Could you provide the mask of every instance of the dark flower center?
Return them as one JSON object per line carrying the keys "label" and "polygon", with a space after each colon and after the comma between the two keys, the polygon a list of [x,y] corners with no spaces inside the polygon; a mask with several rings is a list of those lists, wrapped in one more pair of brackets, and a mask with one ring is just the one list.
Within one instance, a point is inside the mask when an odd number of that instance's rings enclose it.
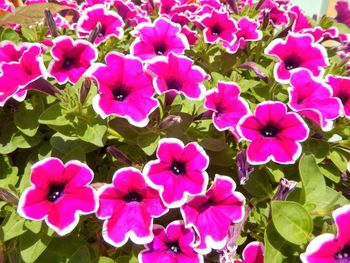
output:
{"label": "dark flower center", "polygon": [[64,188],[64,185],[59,184],[57,185],[51,185],[49,191],[47,198],[47,200],[51,202],[55,202],[58,198],[62,196]]}
{"label": "dark flower center", "polygon": [[200,205],[199,209],[202,213],[203,212],[213,205],[215,203],[212,199],[208,199],[208,200],[201,205]]}
{"label": "dark flower center", "polygon": [[340,251],[334,255],[334,259],[336,263],[349,263],[350,261],[350,245],[348,244],[344,246],[341,251]]}
{"label": "dark flower center", "polygon": [[101,26],[101,29],[98,35],[100,37],[101,37],[105,36],[106,32],[106,28],[103,26]]}
{"label": "dark flower center", "polygon": [[292,57],[288,57],[284,62],[285,67],[287,70],[291,70],[299,67],[301,63],[300,59],[294,56],[290,56]]}
{"label": "dark flower center", "polygon": [[73,66],[74,62],[75,59],[70,57],[66,57],[64,60],[63,64],[63,68],[65,69],[69,69]]}
{"label": "dark flower center", "polygon": [[337,97],[341,100],[342,104],[345,105],[350,98],[350,95],[349,95],[344,92],[340,92]]}
{"label": "dark flower center", "polygon": [[180,253],[181,253],[180,246],[179,248],[179,243],[176,241],[172,242],[167,243],[167,247],[173,252],[177,254]]}
{"label": "dark flower center", "polygon": [[182,86],[182,84],[176,79],[168,79],[170,80],[166,80],[166,82],[168,89],[181,90]]}
{"label": "dark flower center", "polygon": [[114,100],[119,101],[124,101],[127,96],[128,96],[128,92],[126,92],[126,90],[122,88],[119,87],[114,89],[113,88],[112,92]]}
{"label": "dark flower center", "polygon": [[267,124],[264,128],[260,130],[260,133],[265,137],[275,137],[277,134],[279,130],[278,129],[278,128],[270,124]]}
{"label": "dark flower center", "polygon": [[130,192],[124,196],[123,199],[124,201],[128,203],[131,202],[141,202],[143,200],[143,196],[140,194],[136,192]]}
{"label": "dark flower center", "polygon": [[157,55],[164,55],[167,50],[166,44],[164,43],[154,43],[154,50]]}
{"label": "dark flower center", "polygon": [[220,25],[217,24],[211,27],[211,29],[212,35],[217,36],[219,36],[222,32],[223,31]]}
{"label": "dark flower center", "polygon": [[182,163],[175,161],[174,161],[171,166],[171,168],[170,168],[172,172],[176,175],[183,175],[185,172],[185,165]]}

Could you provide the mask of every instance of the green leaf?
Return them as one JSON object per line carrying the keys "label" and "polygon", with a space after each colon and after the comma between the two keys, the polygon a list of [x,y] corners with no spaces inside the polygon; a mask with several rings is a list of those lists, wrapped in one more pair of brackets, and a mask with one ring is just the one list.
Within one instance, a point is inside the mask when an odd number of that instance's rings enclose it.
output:
{"label": "green leaf", "polygon": [[17,177],[18,172],[18,168],[13,166],[12,165],[8,156],[4,155],[0,155],[0,187],[8,188],[11,184],[13,186],[17,183],[18,179],[18,175]]}
{"label": "green leaf", "polygon": [[100,257],[98,261],[98,263],[114,263],[115,261],[113,259],[106,257]]}
{"label": "green leaf", "polygon": [[78,137],[82,140],[86,142],[88,142],[100,147],[103,147],[105,139],[104,136],[107,130],[107,126],[104,122],[98,123],[89,124],[85,122],[81,121],[80,120],[76,129]]}
{"label": "green leaf", "polygon": [[348,160],[344,153],[340,150],[336,149],[332,149],[328,157],[335,165],[339,170],[341,172],[345,172],[347,169]]}
{"label": "green leaf", "polygon": [[292,243],[299,245],[305,244],[309,241],[309,236],[313,229],[313,222],[310,216],[305,208],[298,203],[289,201],[274,201],[271,203],[272,211],[272,219],[275,226],[278,232],[283,238]]}
{"label": "green leaf", "polygon": [[37,33],[33,29],[28,27],[28,26],[23,25],[21,28],[21,31],[24,38],[30,42],[36,42],[37,40]]}
{"label": "green leaf", "polygon": [[303,154],[300,160],[299,165],[299,169],[300,175],[302,182],[305,195],[306,202],[317,204],[321,200],[324,198],[324,193],[326,189],[326,183],[324,178],[316,162],[315,157],[311,154]]}
{"label": "green leaf", "polygon": [[[9,28],[5,28],[2,32],[0,37],[1,41],[7,40],[16,43],[21,41],[21,39],[19,35],[13,29]],[[1,18],[0,20],[1,22]]]}
{"label": "green leaf", "polygon": [[256,169],[250,176],[249,179],[244,187],[250,194],[256,197],[272,197],[273,194],[273,190],[269,181],[268,176],[267,174],[263,172]]}
{"label": "green leaf", "polygon": [[90,253],[88,248],[86,247],[88,246],[82,246],[71,256],[68,262],[69,263],[87,263],[92,262],[90,258]]}
{"label": "green leaf", "polygon": [[32,232],[38,234],[40,231],[41,230],[43,221],[26,220],[25,223],[25,227]]}
{"label": "green leaf", "polygon": [[25,219],[21,217],[14,211],[12,211],[12,213],[6,217],[0,228],[0,240],[5,241],[7,241],[22,234],[27,231],[27,228],[25,228],[24,223],[25,223]]}
{"label": "green leaf", "polygon": [[97,147],[92,144],[83,141],[77,138],[73,137],[66,136],[60,133],[56,133],[51,137],[50,141],[51,145],[61,153],[64,154],[69,154],[70,152],[74,150],[78,150],[85,153],[90,152],[96,149],[96,148]]}
{"label": "green leaf", "polygon": [[313,154],[315,158],[317,163],[319,163],[323,161],[327,156],[329,151],[329,143],[323,140],[321,140],[310,138],[305,144],[303,149],[305,153],[309,154]]}
{"label": "green leaf", "polygon": [[212,151],[219,152],[225,150],[226,146],[226,143],[224,133],[220,133],[223,135],[220,137],[215,138],[211,137],[207,137],[200,140],[199,139],[199,143],[204,149]]}
{"label": "green leaf", "polygon": [[191,124],[193,120],[193,118],[190,114],[181,112],[172,112],[171,114],[175,115],[180,116],[182,121],[177,125],[174,125],[165,130],[166,134],[167,137],[171,137],[180,138],[186,131]]}
{"label": "green leaf", "polygon": [[39,123],[49,125],[62,126],[69,125],[71,122],[71,120],[67,119],[64,111],[60,105],[59,103],[55,103],[47,109],[41,114],[39,119]]}
{"label": "green leaf", "polygon": [[147,155],[151,155],[154,153],[158,146],[158,144],[160,137],[157,133],[146,133],[148,134],[143,134],[137,137],[137,143]]}

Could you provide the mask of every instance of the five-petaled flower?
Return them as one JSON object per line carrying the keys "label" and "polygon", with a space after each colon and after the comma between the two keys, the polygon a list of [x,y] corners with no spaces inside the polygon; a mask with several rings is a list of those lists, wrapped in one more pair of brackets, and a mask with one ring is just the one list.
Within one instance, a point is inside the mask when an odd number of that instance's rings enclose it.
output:
{"label": "five-petaled flower", "polygon": [[204,171],[207,169],[209,162],[209,158],[202,147],[194,142],[190,143],[185,146],[180,140],[173,138],[164,138],[159,141],[157,152],[158,160],[150,161],[145,165],[144,172],[146,179],[152,187],[160,191],[161,198],[166,206],[170,208],[174,208],[182,206],[186,202],[188,195],[196,195],[204,193],[208,184],[208,174]]}
{"label": "five-petaled flower", "polygon": [[266,163],[270,160],[283,164],[292,164],[298,159],[301,154],[302,150],[301,146],[299,142],[306,140],[309,134],[309,128],[302,118],[297,113],[291,112],[287,112],[287,108],[285,104],[281,102],[267,101],[259,104],[256,108],[254,114],[247,115],[240,120],[237,126],[238,133],[245,139],[251,142],[247,149],[247,158],[249,163],[254,164],[261,164]]}
{"label": "five-petaled flower", "polygon": [[154,239],[151,243],[146,245],[146,249],[140,252],[138,258],[140,263],[162,263],[166,262],[189,263],[204,263],[203,256],[199,254],[194,251],[193,246],[195,242],[195,235],[192,229],[185,228],[183,221],[174,221],[167,226],[165,230],[162,225],[155,225],[153,231],[154,235]]}
{"label": "five-petaled flower", "polygon": [[145,244],[151,242],[153,238],[152,230],[153,224],[153,218],[159,217],[169,211],[163,204],[157,191],[148,186],[145,181],[144,177],[140,171],[132,167],[126,167],[118,170],[114,175],[112,180],[112,184],[108,184],[100,188],[98,191],[100,205],[97,214],[98,218],[105,219],[103,226],[103,238],[109,243],[116,247],[123,246],[129,238],[136,244]]}
{"label": "five-petaled flower", "polygon": [[64,235],[70,232],[75,228],[79,221],[79,214],[87,214],[94,213],[98,207],[98,198],[96,192],[92,187],[88,186],[93,179],[93,171],[86,165],[78,161],[73,160],[63,164],[61,160],[51,157],[33,164],[31,172],[30,179],[32,186],[25,190],[20,198],[17,211],[22,216],[28,219],[35,220],[41,220],[45,219],[46,223],[60,235]]}

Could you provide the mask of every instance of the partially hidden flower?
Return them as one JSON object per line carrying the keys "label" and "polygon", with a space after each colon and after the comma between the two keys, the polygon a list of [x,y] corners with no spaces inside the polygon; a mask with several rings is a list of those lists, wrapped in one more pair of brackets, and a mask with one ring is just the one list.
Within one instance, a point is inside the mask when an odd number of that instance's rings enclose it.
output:
{"label": "partially hidden flower", "polygon": [[342,112],[345,116],[345,117],[350,118],[350,79],[349,77],[345,77],[328,75],[327,78],[327,82],[331,87],[333,91],[333,97],[339,98],[341,102],[342,106],[341,108]]}
{"label": "partially hidden flower", "polygon": [[291,76],[291,71],[298,68],[302,68],[309,69],[315,77],[320,77],[324,72],[324,67],[329,65],[326,49],[322,45],[315,43],[313,37],[309,34],[289,33],[286,40],[276,39],[269,44],[265,51],[266,54],[273,56],[278,59],[278,63],[274,66],[274,76],[276,80],[282,83],[288,83]]}
{"label": "partially hidden flower", "polygon": [[163,205],[158,192],[147,185],[141,172],[135,168],[131,167],[127,167],[118,170],[114,175],[112,180],[112,184],[107,184],[101,187],[98,191],[100,205],[96,214],[99,219],[104,219],[103,229],[102,233],[105,241],[116,247],[121,247],[127,242],[129,238],[136,244],[145,244],[151,242],[153,239],[152,227],[153,229],[153,218],[159,217],[169,210]]}
{"label": "partially hidden flower", "polygon": [[14,4],[10,1],[6,0],[0,0],[0,9],[1,11],[10,12],[14,12],[15,10],[15,8]]}
{"label": "partially hidden flower", "polygon": [[147,60],[157,56],[165,56],[172,52],[176,54],[183,54],[185,50],[189,48],[189,44],[187,39],[185,35],[181,33],[181,26],[178,24],[172,22],[168,19],[164,17],[156,19],[153,23],[142,23],[137,26],[134,33],[136,38],[130,47],[130,53],[142,59],[143,60]]}
{"label": "partially hidden flower", "polygon": [[205,94],[205,88],[203,84],[203,81],[209,78],[203,69],[198,66],[194,65],[194,61],[186,56],[178,55],[171,53],[165,58],[155,59],[151,60],[147,68],[154,76],[153,82],[156,90],[158,94],[171,91],[177,94],[184,94],[188,98],[194,100],[198,100],[203,98]]}
{"label": "partially hidden flower", "polygon": [[87,165],[77,161],[70,161],[63,165],[61,160],[51,157],[35,163],[32,167],[30,178],[31,186],[23,192],[20,198],[17,211],[20,215],[28,219],[39,221],[45,219],[46,223],[60,235],[64,235],[72,231],[77,225],[79,221],[79,214],[87,214],[94,213],[98,207],[98,202],[97,195],[94,189],[89,185],[93,179],[93,171]]}
{"label": "partially hidden flower", "polygon": [[282,201],[286,200],[288,196],[295,188],[297,184],[297,182],[296,181],[288,180],[285,178],[281,178],[279,183],[278,186],[277,190],[272,198],[272,200],[282,200]]}
{"label": "partially hidden flower", "polygon": [[300,142],[306,140],[309,134],[309,128],[302,118],[296,113],[287,111],[286,105],[281,102],[267,101],[257,105],[254,114],[248,114],[240,120],[237,126],[238,133],[245,139],[251,142],[247,149],[247,159],[250,164],[261,164],[266,163],[270,160],[283,164],[292,164],[300,157],[302,150]]}
{"label": "partially hidden flower", "polygon": [[105,56],[106,65],[98,64],[92,71],[92,76],[97,80],[98,86],[98,92],[93,101],[93,108],[103,119],[110,115],[126,118],[131,124],[139,127],[143,127],[147,125],[149,121],[148,117],[158,106],[158,101],[152,97],[155,92],[152,83],[152,79],[150,75],[145,72],[142,63],[138,58],[113,52],[111,52]]}
{"label": "partially hidden flower", "polygon": [[340,23],[342,23],[350,27],[350,12],[349,3],[345,0],[338,0],[335,6],[335,9],[337,13],[335,20]]}
{"label": "partially hidden flower", "polygon": [[164,230],[164,227],[160,225],[155,225],[153,230],[154,238],[152,242],[146,245],[146,249],[140,252],[138,256],[139,263],[161,263],[165,262],[190,263],[204,263],[203,256],[195,252],[193,248],[193,245],[195,241],[195,235],[192,229],[185,228],[183,221],[172,221]]}
{"label": "partially hidden flower", "polygon": [[238,176],[240,180],[240,184],[243,185],[248,181],[250,176],[254,170],[254,166],[251,165],[247,160],[247,155],[246,150],[241,150],[243,151],[238,152],[236,156],[236,161]]}
{"label": "partially hidden flower", "polygon": [[244,249],[242,253],[242,259],[236,259],[232,262],[235,263],[264,263],[264,245],[261,243],[257,241],[256,241],[249,243]]}
{"label": "partially hidden flower", "polygon": [[227,241],[228,230],[231,224],[240,222],[244,216],[245,197],[239,192],[235,192],[236,185],[232,178],[225,176],[216,175],[212,185],[205,194],[192,197],[181,208],[181,213],[185,222],[185,226],[194,228],[199,237],[199,240],[196,244],[196,250],[200,253],[207,254],[213,249],[223,249]]}
{"label": "partially hidden flower", "polygon": [[328,130],[332,128],[332,121],[340,116],[341,112],[341,104],[339,99],[332,97],[333,93],[331,87],[321,80],[319,80],[313,76],[310,71],[304,69],[300,69],[293,72],[290,80],[291,88],[289,88],[289,97],[290,97],[288,105],[293,110],[317,123],[323,130]]}
{"label": "partially hidden flower", "polygon": [[72,83],[76,83],[91,66],[93,62],[97,59],[98,54],[94,46],[90,43],[84,40],[74,40],[70,37],[66,36],[59,36],[53,40],[53,46],[51,50],[51,54],[54,59],[50,64],[48,70],[51,76],[55,78],[59,84],[63,84],[68,81]]}
{"label": "partially hidden flower", "polygon": [[0,63],[16,62],[20,62],[19,61],[23,54],[28,48],[30,45],[26,43],[22,43],[19,45],[15,45],[17,44],[13,43],[10,41],[5,40],[0,43]]}
{"label": "partially hidden flower", "polygon": [[158,159],[153,161],[148,162],[145,166],[144,171],[147,180],[152,187],[160,191],[161,198],[166,206],[170,208],[174,208],[182,206],[186,202],[187,197],[204,193],[208,184],[208,174],[204,171],[207,169],[209,162],[209,158],[202,147],[194,142],[190,143],[185,146],[180,140],[173,138],[164,138],[159,141],[159,144],[156,154]]}
{"label": "partially hidden flower", "polygon": [[342,207],[335,210],[332,215],[336,225],[337,229],[337,235],[332,234],[328,233],[322,234],[318,236],[310,242],[305,251],[300,257],[303,263],[345,263],[350,262],[350,230],[349,226],[350,216],[350,205],[346,205]]}

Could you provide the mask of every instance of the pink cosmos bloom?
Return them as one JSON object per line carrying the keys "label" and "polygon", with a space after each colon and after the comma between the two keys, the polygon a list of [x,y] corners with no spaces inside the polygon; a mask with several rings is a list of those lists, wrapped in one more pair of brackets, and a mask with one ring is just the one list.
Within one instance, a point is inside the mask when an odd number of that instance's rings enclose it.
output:
{"label": "pink cosmos bloom", "polygon": [[332,215],[334,220],[337,227],[337,235],[326,233],[318,236],[310,242],[305,251],[300,257],[303,263],[346,263],[350,262],[350,230],[349,226],[350,216],[350,205],[346,205],[342,207],[335,210]]}
{"label": "pink cosmos bloom", "polygon": [[125,56],[118,53],[111,52],[105,57],[106,65],[98,64],[92,75],[97,81],[99,94],[94,97],[93,106],[96,111],[103,119],[110,115],[115,115],[119,117],[126,118],[131,124],[139,127],[143,127],[147,125],[149,121],[148,117],[159,105],[158,101],[152,97],[155,92],[152,83],[152,78],[144,71],[142,63],[139,59],[128,55]]}
{"label": "pink cosmos bloom", "polygon": [[338,0],[335,6],[335,9],[337,13],[337,15],[335,18],[336,21],[340,23],[342,23],[350,27],[350,10],[348,2],[345,0]]}
{"label": "pink cosmos bloom", "polygon": [[350,118],[350,78],[348,77],[333,76],[329,75],[328,77],[327,75],[327,82],[331,87],[333,91],[333,96],[339,98],[342,104],[342,111],[345,116],[345,117]]}
{"label": "pink cosmos bloom", "polygon": [[261,164],[266,163],[271,159],[275,162],[283,164],[292,164],[298,159],[302,151],[301,146],[299,142],[306,140],[309,134],[309,128],[301,117],[296,113],[287,111],[286,105],[280,102],[266,101],[265,102],[258,104],[253,115],[247,115],[240,120],[237,126],[238,133],[245,139],[251,142],[247,149],[247,159],[250,164]]}
{"label": "pink cosmos bloom", "polygon": [[207,169],[209,162],[209,158],[202,147],[193,142],[188,144],[185,146],[180,140],[173,138],[162,138],[159,142],[157,153],[158,160],[150,161],[145,165],[144,172],[146,179],[152,187],[160,191],[161,198],[165,205],[170,208],[176,208],[181,206],[186,202],[188,195],[195,195],[204,193],[208,184],[208,174],[204,171]]}
{"label": "pink cosmos bloom", "polygon": [[118,170],[114,175],[112,180],[112,184],[108,184],[100,188],[98,192],[99,194],[100,205],[96,216],[101,219],[105,219],[102,232],[104,240],[116,247],[120,247],[124,245],[129,238],[136,244],[145,244],[151,242],[153,238],[152,230],[153,224],[153,218],[158,217],[166,213],[168,209],[164,207],[157,191],[151,188],[145,183],[145,179],[140,171],[132,167],[126,167]]}
{"label": "pink cosmos bloom", "polygon": [[256,241],[248,244],[244,249],[242,255],[243,259],[237,259],[232,263],[264,263],[264,247],[262,243]]}
{"label": "pink cosmos bloom", "polygon": [[155,20],[153,24],[149,23],[142,23],[137,26],[134,33],[137,38],[133,42],[130,47],[130,51],[132,55],[139,57],[144,60],[150,59],[157,56],[165,56],[172,52],[176,54],[183,54],[185,50],[189,48],[189,44],[186,36],[181,33],[181,26],[177,24],[170,21],[169,19],[163,17]]}
{"label": "pink cosmos bloom", "polygon": [[203,33],[204,35],[204,39],[206,43],[212,43],[221,42],[231,44],[237,39],[235,34],[237,30],[237,26],[235,20],[229,17],[229,12],[221,12],[213,9],[211,13],[208,13],[202,16],[199,21],[204,27]]}
{"label": "pink cosmos bloom", "polygon": [[235,32],[237,39],[234,43],[230,44],[226,42],[223,43],[223,45],[229,53],[233,53],[237,52],[238,48],[245,48],[248,41],[256,41],[261,39],[262,37],[262,33],[259,29],[258,31],[259,23],[254,20],[244,17],[238,21],[238,28],[237,32]]}
{"label": "pink cosmos bloom", "polygon": [[332,88],[322,81],[312,76],[310,71],[304,69],[300,69],[293,72],[290,82],[291,86],[289,89],[289,107],[294,111],[296,111],[300,114],[305,116],[318,124],[323,130],[329,130],[332,126],[332,121],[340,116],[340,112],[341,104],[339,99],[332,97]]}
{"label": "pink cosmos bloom", "polygon": [[123,28],[124,24],[120,16],[116,12],[106,9],[104,5],[98,4],[85,10],[78,21],[77,29],[78,27],[78,35],[81,37],[88,37],[95,27],[96,27],[97,23],[101,23],[101,30],[95,41],[95,44],[98,45],[108,39],[114,37],[118,38],[122,37],[123,33]]}
{"label": "pink cosmos bloom", "polygon": [[278,63],[274,66],[274,75],[276,80],[282,83],[287,83],[291,75],[291,70],[298,68],[305,68],[310,70],[314,76],[320,77],[324,71],[324,67],[329,65],[326,49],[322,45],[315,43],[312,36],[308,34],[289,33],[286,40],[276,39],[269,44],[265,51],[266,54],[273,56],[278,59]]}
{"label": "pink cosmos bloom", "polygon": [[194,232],[190,229],[185,228],[183,221],[174,221],[165,228],[160,225],[155,225],[153,231],[154,235],[154,239],[151,243],[146,245],[146,249],[140,252],[138,256],[139,263],[204,263],[203,256],[196,253],[193,248],[193,245],[195,241],[195,237]]}
{"label": "pink cosmos bloom", "polygon": [[205,98],[205,102],[204,106],[213,112],[212,115],[213,122],[215,126],[219,131],[223,131],[229,129],[237,136],[236,127],[237,124],[240,119],[249,112],[249,105],[244,99],[240,97],[240,87],[236,83],[219,81],[217,89],[213,89],[208,92]]}
{"label": "pink cosmos bloom", "polygon": [[20,198],[17,211],[20,215],[28,219],[35,220],[41,220],[45,219],[46,223],[60,235],[64,235],[70,232],[75,228],[79,221],[79,214],[85,214],[94,213],[98,207],[98,201],[97,196],[93,188],[87,185],[93,180],[93,171],[86,165],[78,161],[70,161],[63,165],[61,160],[51,157],[33,164],[31,172],[30,179],[32,186],[24,191]]}
{"label": "pink cosmos bloom", "polygon": [[51,50],[51,54],[54,59],[50,64],[48,70],[52,77],[53,77],[57,80],[59,84],[63,84],[68,81],[72,83],[76,83],[90,67],[97,58],[97,51],[92,44],[84,40],[74,40],[70,37],[66,36],[61,36],[53,39],[53,46]]}
{"label": "pink cosmos bloom", "polygon": [[0,63],[4,63],[4,62],[8,63],[9,62],[19,62],[20,59],[25,51],[31,46],[26,43],[23,43],[18,46],[14,43],[5,40],[0,43]]}
{"label": "pink cosmos bloom", "polygon": [[158,94],[171,91],[177,94],[184,94],[187,98],[195,100],[199,100],[203,98],[205,94],[205,88],[203,84],[202,85],[203,81],[209,78],[203,69],[198,66],[193,65],[194,61],[188,57],[174,54],[170,53],[166,58],[162,57],[151,60],[147,68],[154,76],[153,83],[156,90]]}
{"label": "pink cosmos bloom", "polygon": [[184,219],[186,228],[193,227],[200,238],[195,250],[201,253],[205,254],[209,253],[212,249],[223,249],[227,241],[228,230],[232,222],[237,223],[243,219],[244,211],[245,197],[240,193],[235,191],[236,185],[232,178],[225,176],[216,175],[212,185],[204,195],[196,196],[193,197],[181,207],[181,213]]}

